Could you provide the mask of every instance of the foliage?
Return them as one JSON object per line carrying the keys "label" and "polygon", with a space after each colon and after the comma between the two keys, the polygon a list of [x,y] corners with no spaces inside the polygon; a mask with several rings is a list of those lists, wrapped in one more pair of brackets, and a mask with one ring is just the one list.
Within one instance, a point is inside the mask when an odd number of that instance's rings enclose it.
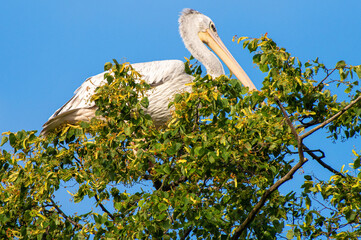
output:
{"label": "foliage", "polygon": [[[185,65],[187,71],[195,76],[192,93],[180,92],[169,105],[174,115],[165,127],[156,129],[145,110],[148,106],[146,91],[150,88],[130,66],[114,62],[105,64],[107,84],[99,88],[93,98],[98,108],[98,117],[78,125],[64,125],[45,138],[36,136],[36,131],[20,131],[16,133],[4,133],[1,144],[9,143],[12,151],[3,149],[0,155],[0,234],[1,238],[50,239],[87,239],[92,236],[96,239],[192,239],[273,239],[277,237],[317,238],[323,236],[330,238],[357,238],[360,234],[360,192],[361,188],[360,157],[356,152],[353,164],[356,173],[351,175],[346,171],[338,172],[329,167],[335,174],[327,181],[306,175],[301,193],[280,194],[278,187],[290,178],[307,160],[304,153],[323,164],[323,156],[317,156],[303,144],[302,140],[322,128],[328,128],[329,136],[335,140],[355,137],[360,134],[360,112],[358,81],[351,80],[356,75],[361,78],[361,66],[351,66],[342,61],[338,62],[334,68],[329,69],[317,59],[303,64],[266,36],[255,39],[241,38],[244,47],[255,53],[253,59],[262,71],[267,73],[261,91],[250,92],[237,80],[222,76],[216,79],[201,75],[200,67],[187,61]],[[91,211],[82,215],[68,214],[62,206],[54,201],[54,194],[66,184],[76,182],[78,188],[72,195],[73,202],[82,202],[86,197],[93,199],[100,211]],[[330,89],[330,85],[344,88],[349,100],[340,103]],[[125,192],[123,186],[145,186],[145,190],[137,187],[132,194]],[[325,211],[319,211],[316,207],[319,201],[328,206]],[[337,72],[340,80],[330,80]],[[323,74],[324,78],[317,81],[315,76]]]}

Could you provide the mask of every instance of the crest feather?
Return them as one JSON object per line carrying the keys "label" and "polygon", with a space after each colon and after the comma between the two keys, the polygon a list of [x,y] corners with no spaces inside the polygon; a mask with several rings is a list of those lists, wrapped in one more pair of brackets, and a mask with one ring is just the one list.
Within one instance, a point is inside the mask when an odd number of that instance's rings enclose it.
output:
{"label": "crest feather", "polygon": [[201,13],[193,9],[187,8],[186,8],[184,9],[183,10],[181,14],[183,16],[191,14],[199,14]]}

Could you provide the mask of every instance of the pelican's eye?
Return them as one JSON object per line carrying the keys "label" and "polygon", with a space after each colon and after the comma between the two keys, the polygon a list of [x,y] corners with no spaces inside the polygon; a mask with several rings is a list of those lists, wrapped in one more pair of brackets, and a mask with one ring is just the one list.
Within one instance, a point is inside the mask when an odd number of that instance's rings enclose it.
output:
{"label": "pelican's eye", "polygon": [[213,32],[217,32],[215,25],[212,23],[210,23],[210,28],[211,28]]}

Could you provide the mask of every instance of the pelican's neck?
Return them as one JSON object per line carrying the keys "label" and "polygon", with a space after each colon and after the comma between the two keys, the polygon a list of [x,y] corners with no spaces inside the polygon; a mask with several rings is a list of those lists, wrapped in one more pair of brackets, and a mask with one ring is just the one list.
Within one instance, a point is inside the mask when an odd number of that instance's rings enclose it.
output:
{"label": "pelican's neck", "polygon": [[216,55],[211,51],[208,48],[197,36],[193,42],[193,43],[187,45],[185,42],[186,47],[190,52],[194,58],[201,62],[206,69],[207,70],[207,74],[215,78],[225,74],[222,63],[220,61]]}
{"label": "pelican's neck", "polygon": [[208,74],[214,78],[218,77],[224,73],[223,65],[213,52],[211,52],[205,44],[199,39],[198,34],[199,29],[198,25],[201,25],[200,20],[196,18],[198,12],[191,10],[186,11],[193,11],[197,13],[190,18],[186,17],[187,13],[182,15],[179,20],[180,25],[179,26],[179,31],[184,43],[186,47],[192,55],[195,58],[199,61],[204,65],[206,69]]}

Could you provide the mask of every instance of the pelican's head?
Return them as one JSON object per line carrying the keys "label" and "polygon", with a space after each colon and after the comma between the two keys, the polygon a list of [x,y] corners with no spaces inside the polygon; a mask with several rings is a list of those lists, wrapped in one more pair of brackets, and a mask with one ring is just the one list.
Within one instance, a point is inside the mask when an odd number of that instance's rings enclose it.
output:
{"label": "pelican's head", "polygon": [[210,18],[193,9],[184,9],[179,18],[179,28],[180,34],[186,47],[196,59],[203,63],[207,69],[207,73],[213,77],[217,77],[224,74],[223,66],[218,59],[204,44],[205,44],[215,52],[241,82],[251,90],[255,90],[256,88],[245,72],[243,70],[230,53],[225,46],[218,35],[215,25]]}
{"label": "pelican's head", "polygon": [[179,20],[179,28],[181,36],[184,40],[187,36],[192,35],[196,35],[200,32],[205,32],[209,29],[212,29],[215,33],[216,29],[214,24],[212,20],[208,17],[195,10],[191,9],[184,9],[181,14]]}

